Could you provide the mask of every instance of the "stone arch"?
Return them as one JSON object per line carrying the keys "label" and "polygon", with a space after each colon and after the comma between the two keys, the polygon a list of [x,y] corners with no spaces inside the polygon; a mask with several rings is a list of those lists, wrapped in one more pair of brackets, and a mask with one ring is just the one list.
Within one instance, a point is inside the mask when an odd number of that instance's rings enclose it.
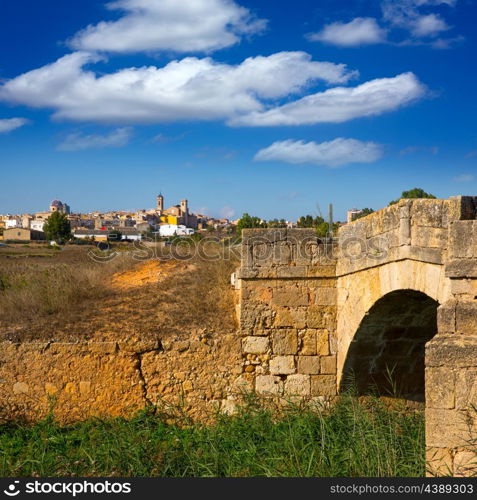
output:
{"label": "stone arch", "polygon": [[378,300],[365,315],[349,347],[341,380],[341,390],[351,385],[361,394],[372,390],[380,394],[424,402],[425,383],[425,344],[432,339],[437,332],[437,315],[438,301],[419,291],[402,289],[388,293]]}
{"label": "stone arch", "polygon": [[436,302],[443,304],[451,296],[449,279],[445,277],[445,271],[442,265],[410,260],[402,260],[370,268],[338,277],[337,288],[337,295],[338,310],[336,339],[337,365],[337,384],[341,387],[341,380],[350,345],[366,315],[380,299],[393,292],[408,290],[424,294]]}

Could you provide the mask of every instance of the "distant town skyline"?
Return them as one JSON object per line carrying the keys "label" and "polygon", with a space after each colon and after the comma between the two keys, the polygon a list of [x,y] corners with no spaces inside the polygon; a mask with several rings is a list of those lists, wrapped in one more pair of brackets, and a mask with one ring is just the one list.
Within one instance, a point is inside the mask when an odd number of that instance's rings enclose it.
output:
{"label": "distant town skyline", "polygon": [[442,199],[456,194],[477,194],[476,67],[475,3],[468,0],[383,0],[276,3],[263,0],[121,0],[114,2],[99,0],[42,1],[20,0],[2,6],[0,41],[6,48],[0,57],[0,167],[1,177],[0,213],[28,213],[45,210],[52,199],[66,200],[74,212],[83,212],[153,208],[156,195],[162,190],[168,200],[189,199],[192,212],[235,219],[247,212],[265,219],[282,218],[289,220],[327,210],[328,203],[334,203],[336,218],[344,221],[349,207],[380,209],[406,189],[420,187]]}

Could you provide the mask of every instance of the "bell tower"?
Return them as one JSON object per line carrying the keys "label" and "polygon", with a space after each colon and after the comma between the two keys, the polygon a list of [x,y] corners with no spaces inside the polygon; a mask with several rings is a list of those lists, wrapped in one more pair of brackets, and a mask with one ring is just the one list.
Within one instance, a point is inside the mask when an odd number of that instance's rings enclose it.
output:
{"label": "bell tower", "polygon": [[181,212],[183,216],[188,215],[188,200],[186,199],[182,199],[180,203]]}
{"label": "bell tower", "polygon": [[187,199],[183,199],[182,201],[181,199],[180,206],[181,216],[183,219],[183,223],[187,226],[189,222],[189,216],[188,201]]}
{"label": "bell tower", "polygon": [[157,211],[159,211],[162,215],[162,213],[164,209],[164,198],[162,194],[159,194],[156,199],[157,199]]}

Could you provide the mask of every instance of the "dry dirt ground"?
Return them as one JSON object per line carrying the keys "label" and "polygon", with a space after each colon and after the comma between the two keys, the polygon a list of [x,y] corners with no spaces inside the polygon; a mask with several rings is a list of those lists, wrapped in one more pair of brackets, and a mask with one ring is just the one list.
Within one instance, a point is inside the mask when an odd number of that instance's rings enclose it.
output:
{"label": "dry dirt ground", "polygon": [[[3,321],[0,315],[0,339],[16,341],[23,340],[34,340],[43,341],[126,340],[160,339],[170,335],[189,335],[197,331],[233,331],[236,327],[234,308],[234,294],[230,286],[230,274],[235,268],[236,262],[207,262],[152,259],[133,264],[127,269],[106,277],[104,288],[98,297],[79,300],[65,311],[49,315],[39,315],[26,320],[19,315],[19,322]],[[30,263],[37,260],[78,265],[82,262],[84,249],[68,250],[49,257],[36,255],[30,248],[31,257],[15,255],[14,260],[19,261],[24,258]],[[13,259],[0,253],[0,274],[6,259]]]}

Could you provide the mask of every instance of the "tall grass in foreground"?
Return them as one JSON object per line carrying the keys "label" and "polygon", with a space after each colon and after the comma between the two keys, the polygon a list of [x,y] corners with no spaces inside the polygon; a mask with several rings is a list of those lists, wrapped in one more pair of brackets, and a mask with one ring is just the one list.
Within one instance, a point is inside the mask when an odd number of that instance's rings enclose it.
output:
{"label": "tall grass in foreground", "polygon": [[115,476],[211,477],[290,476],[302,477],[321,476],[423,476],[425,472],[424,451],[424,419],[421,413],[410,413],[396,407],[387,407],[378,399],[358,399],[344,395],[331,410],[323,411],[293,405],[279,413],[273,408],[266,408],[255,402],[245,403],[234,416],[220,415],[214,425],[191,424],[187,426],[167,424],[165,419],[145,412],[130,421],[122,419],[92,420],[67,427],[60,427],[49,419],[35,425],[6,424],[0,427],[0,476]]}

